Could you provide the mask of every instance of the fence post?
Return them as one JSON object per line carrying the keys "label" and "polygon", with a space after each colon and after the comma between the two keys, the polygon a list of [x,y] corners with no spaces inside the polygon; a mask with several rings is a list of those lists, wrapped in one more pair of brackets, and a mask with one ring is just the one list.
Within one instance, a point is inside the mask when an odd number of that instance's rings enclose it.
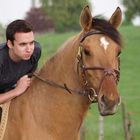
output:
{"label": "fence post", "polygon": [[80,140],[86,140],[86,135],[85,137],[86,131],[86,129],[84,124],[83,122],[80,132]]}
{"label": "fence post", "polygon": [[104,117],[100,115],[99,116],[99,140],[104,140]]}
{"label": "fence post", "polygon": [[131,123],[129,114],[127,113],[125,107],[124,103],[121,103],[122,110],[123,124],[124,131],[125,135],[125,140],[132,140],[132,138],[130,130]]}

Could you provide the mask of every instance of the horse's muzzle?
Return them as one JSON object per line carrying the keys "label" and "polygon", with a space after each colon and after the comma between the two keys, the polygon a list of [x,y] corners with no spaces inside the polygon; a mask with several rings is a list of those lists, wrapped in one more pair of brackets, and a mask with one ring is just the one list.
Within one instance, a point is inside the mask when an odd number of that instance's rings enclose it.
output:
{"label": "horse's muzzle", "polygon": [[110,100],[107,98],[103,96],[99,99],[98,98],[98,103],[99,111],[102,116],[112,115],[116,113],[117,108],[120,103],[120,97],[116,100]]}

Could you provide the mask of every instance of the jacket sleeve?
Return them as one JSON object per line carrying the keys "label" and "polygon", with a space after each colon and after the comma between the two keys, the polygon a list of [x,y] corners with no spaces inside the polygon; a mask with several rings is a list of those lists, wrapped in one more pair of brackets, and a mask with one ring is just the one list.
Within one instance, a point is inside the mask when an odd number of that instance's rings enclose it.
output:
{"label": "jacket sleeve", "polygon": [[0,44],[0,76],[1,76],[3,68],[3,61],[4,63],[3,57],[4,55],[2,50],[5,46],[7,44],[4,43],[2,44]]}

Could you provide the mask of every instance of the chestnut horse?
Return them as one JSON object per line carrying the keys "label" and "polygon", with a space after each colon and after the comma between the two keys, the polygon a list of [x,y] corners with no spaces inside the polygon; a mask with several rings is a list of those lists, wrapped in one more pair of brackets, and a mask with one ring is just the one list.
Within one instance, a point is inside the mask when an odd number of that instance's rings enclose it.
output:
{"label": "chestnut horse", "polygon": [[54,56],[48,60],[35,77],[34,77],[31,85],[25,93],[19,97],[13,99],[9,110],[9,114],[8,121],[3,140],[78,140],[79,131],[87,111],[89,107],[92,102],[98,102],[99,111],[101,115],[109,115],[114,114],[118,105],[120,101],[120,96],[118,92],[117,86],[117,82],[119,78],[119,67],[118,56],[121,50],[121,38],[116,28],[121,24],[121,12],[120,8],[117,8],[111,17],[109,21],[104,20],[96,18],[97,17],[92,18],[90,10],[87,5],[81,12],[80,21],[82,31],[77,35],[65,42],[62,48],[60,48]]}

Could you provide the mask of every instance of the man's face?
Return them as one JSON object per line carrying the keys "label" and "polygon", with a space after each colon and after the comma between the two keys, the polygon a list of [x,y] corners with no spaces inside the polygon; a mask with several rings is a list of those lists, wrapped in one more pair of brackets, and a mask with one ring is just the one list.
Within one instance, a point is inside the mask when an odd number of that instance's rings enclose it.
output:
{"label": "man's face", "polygon": [[34,37],[33,32],[30,32],[26,33],[15,33],[15,40],[13,41],[13,45],[11,41],[8,41],[9,53],[10,56],[13,61],[18,62],[21,60],[29,60],[30,58],[33,53],[34,49]]}

